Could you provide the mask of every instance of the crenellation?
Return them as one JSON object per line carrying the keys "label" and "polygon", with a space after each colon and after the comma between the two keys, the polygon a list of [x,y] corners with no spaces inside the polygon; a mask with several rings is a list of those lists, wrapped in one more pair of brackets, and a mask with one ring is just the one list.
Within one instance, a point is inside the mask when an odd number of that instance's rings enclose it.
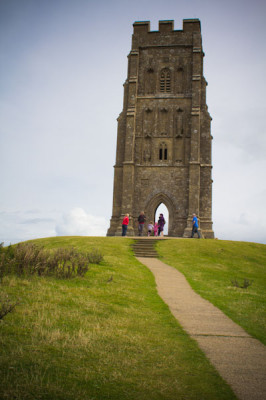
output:
{"label": "crenellation", "polygon": [[172,32],[174,27],[174,21],[172,20],[161,20],[163,21],[159,21],[159,32],[163,33],[168,32]]}
{"label": "crenellation", "polygon": [[200,20],[198,19],[184,19],[183,22],[183,31],[186,32],[196,32],[201,33],[201,27]]}
{"label": "crenellation", "polygon": [[134,35],[137,34],[142,34],[148,32],[150,32],[150,21],[136,21],[133,25],[134,31]]}

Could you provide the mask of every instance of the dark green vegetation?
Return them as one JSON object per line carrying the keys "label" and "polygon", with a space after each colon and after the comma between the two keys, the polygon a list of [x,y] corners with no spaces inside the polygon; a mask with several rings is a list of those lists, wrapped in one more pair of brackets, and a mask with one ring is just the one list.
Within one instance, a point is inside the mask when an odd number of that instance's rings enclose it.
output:
{"label": "dark green vegetation", "polygon": [[266,344],[266,245],[254,243],[210,240],[194,240],[181,239],[179,240],[167,240],[158,242],[157,246],[157,250],[161,257],[162,261],[176,268],[185,275],[193,289],[203,297],[208,300],[219,308],[234,321],[241,326],[251,335]]}
{"label": "dark green vegetation", "polygon": [[102,400],[109,399],[117,400],[136,399],[140,400],[179,399],[193,400],[236,399],[231,390],[222,380],[199,349],[196,343],[186,335],[161,299],[158,297],[153,276],[148,269],[139,263],[134,257],[130,246],[132,240],[125,238],[85,238],[67,237],[38,240],[33,242],[47,249],[55,249],[61,247],[74,248],[82,252],[89,252],[96,248],[104,255],[104,260],[98,265],[92,263],[84,277],[77,276],[72,279],[60,279],[50,276],[40,276],[36,275],[24,276],[9,275],[3,277],[0,290],[4,296],[8,295],[11,302],[19,301],[19,305],[0,322],[0,399]]}
{"label": "dark green vegetation", "polygon": [[37,274],[39,276],[53,276],[59,278],[73,278],[76,276],[84,276],[88,270],[90,263],[94,263],[99,264],[103,258],[100,252],[96,250],[93,250],[89,252],[81,251],[72,247],[65,247],[53,249],[48,249],[39,244],[29,242],[27,243],[20,243],[15,246],[10,246],[5,250],[1,244],[0,247],[0,280],[6,275],[13,274],[21,277],[24,276]]}

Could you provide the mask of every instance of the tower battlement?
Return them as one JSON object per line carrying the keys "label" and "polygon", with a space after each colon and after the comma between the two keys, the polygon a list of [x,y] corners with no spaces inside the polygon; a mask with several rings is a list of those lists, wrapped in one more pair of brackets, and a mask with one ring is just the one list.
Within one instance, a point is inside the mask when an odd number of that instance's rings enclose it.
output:
{"label": "tower battlement", "polygon": [[160,20],[159,23],[159,30],[157,31],[150,31],[150,21],[137,21],[133,24],[134,32],[133,34],[150,33],[156,33],[175,32],[173,33],[180,32],[201,32],[201,28],[200,21],[199,19],[184,19],[183,22],[183,30],[174,30],[174,20]]}

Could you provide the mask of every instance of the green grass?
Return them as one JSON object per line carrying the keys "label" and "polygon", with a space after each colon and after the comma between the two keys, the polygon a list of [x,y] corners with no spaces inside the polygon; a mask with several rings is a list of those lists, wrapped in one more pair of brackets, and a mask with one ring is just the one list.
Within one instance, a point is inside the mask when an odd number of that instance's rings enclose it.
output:
{"label": "green grass", "polygon": [[[148,269],[138,262],[132,253],[130,245],[132,241],[127,238],[106,238],[66,237],[45,239],[35,241],[48,248],[70,246],[82,250],[100,249],[104,256],[104,261],[99,265],[92,265],[84,278],[77,277],[71,280],[60,280],[49,277],[26,277],[20,278],[13,276],[4,277],[0,290],[8,294],[11,300],[20,299],[20,303],[13,312],[7,315],[0,324],[0,399],[95,400],[113,399],[164,400],[205,400],[236,399],[230,387],[222,380],[198,347],[195,341],[189,338],[172,315],[157,293],[154,278]],[[167,246],[167,242],[159,245]]]}
{"label": "green grass", "polygon": [[[234,321],[241,326],[251,335],[266,345],[266,245],[253,243],[211,240],[196,240],[179,239],[177,240],[167,240],[158,242],[157,249],[162,261],[176,268],[185,275],[193,289],[203,297],[208,300],[219,308]],[[235,287],[231,282],[236,279],[242,285],[244,279],[248,279],[253,284],[246,289]]]}

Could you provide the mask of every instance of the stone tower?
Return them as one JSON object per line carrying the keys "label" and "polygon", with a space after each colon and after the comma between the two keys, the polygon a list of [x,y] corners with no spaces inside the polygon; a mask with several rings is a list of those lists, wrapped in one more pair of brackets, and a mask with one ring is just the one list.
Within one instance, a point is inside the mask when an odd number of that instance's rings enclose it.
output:
{"label": "stone tower", "polygon": [[150,21],[133,23],[132,48],[128,57],[128,76],[124,85],[124,100],[123,109],[118,118],[117,149],[114,173],[113,212],[107,236],[121,235],[121,223],[125,214],[129,213],[131,217],[127,232],[128,236],[137,235],[137,219],[140,212],[144,211],[148,221],[154,221],[157,208],[162,202],[167,208],[169,213],[168,236],[189,237],[191,233],[192,214],[195,212],[199,218],[201,231],[205,238],[213,238],[212,221],[212,178],[211,149],[212,137],[210,133],[210,124],[211,120],[206,103],[206,89],[207,83],[203,75],[203,54],[200,21],[196,19],[183,20],[183,30],[173,30],[173,21],[159,21],[159,31],[150,31]]}

